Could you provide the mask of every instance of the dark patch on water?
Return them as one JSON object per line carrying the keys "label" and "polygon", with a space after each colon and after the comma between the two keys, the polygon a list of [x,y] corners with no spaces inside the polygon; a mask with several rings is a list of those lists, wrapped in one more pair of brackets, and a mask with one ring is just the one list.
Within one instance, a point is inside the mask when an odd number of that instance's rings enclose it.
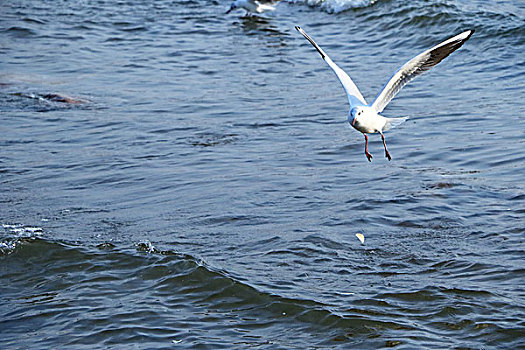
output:
{"label": "dark patch on water", "polygon": [[89,101],[78,98],[73,97],[58,93],[35,94],[31,93],[11,93],[12,96],[23,97],[37,100],[45,102],[55,102],[69,104],[82,104],[87,103]]}
{"label": "dark patch on water", "polygon": [[191,145],[199,147],[211,147],[215,146],[226,145],[236,141],[238,138],[238,134],[225,134],[223,135],[219,134],[203,133],[198,135],[196,140],[191,141]]}

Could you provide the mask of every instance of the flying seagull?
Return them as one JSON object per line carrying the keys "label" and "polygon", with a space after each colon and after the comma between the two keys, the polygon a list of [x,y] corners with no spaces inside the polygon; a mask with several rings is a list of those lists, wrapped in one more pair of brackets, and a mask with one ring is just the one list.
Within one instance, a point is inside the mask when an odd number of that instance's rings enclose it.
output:
{"label": "flying seagull", "polygon": [[250,16],[252,12],[261,13],[265,11],[271,11],[275,10],[275,6],[271,6],[279,0],[236,0],[230,4],[230,8],[226,12],[226,14],[230,13],[233,9],[242,8],[247,11],[245,16]]}
{"label": "flying seagull", "polygon": [[314,46],[324,60],[331,68],[337,76],[346,92],[350,106],[350,110],[348,116],[348,122],[357,130],[363,133],[365,138],[365,154],[370,163],[373,157],[368,151],[368,133],[379,133],[382,139],[385,151],[385,157],[390,161],[391,157],[387,148],[383,132],[407,118],[386,118],[380,114],[388,104],[403,87],[414,78],[420,75],[436,65],[453,52],[461,47],[471,36],[475,30],[468,30],[450,38],[416,56],[399,68],[384,86],[372,103],[368,104],[357,87],[348,75],[331,60],[327,55],[304,30],[297,26],[295,28]]}

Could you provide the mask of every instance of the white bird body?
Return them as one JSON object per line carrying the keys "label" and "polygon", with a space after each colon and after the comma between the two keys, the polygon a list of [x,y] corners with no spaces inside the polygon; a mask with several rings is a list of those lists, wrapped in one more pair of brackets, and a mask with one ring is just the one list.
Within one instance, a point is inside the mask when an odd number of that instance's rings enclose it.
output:
{"label": "white bird body", "polygon": [[445,58],[464,44],[474,32],[474,30],[468,30],[449,39],[416,56],[401,67],[396,72],[384,86],[373,102],[368,104],[357,87],[348,75],[331,60],[326,54],[305,31],[296,25],[297,30],[314,46],[321,56],[334,72],[337,76],[346,92],[350,106],[348,117],[349,124],[357,130],[364,134],[365,140],[365,155],[370,162],[373,156],[367,150],[368,140],[367,133],[377,133],[381,134],[386,156],[389,161],[391,157],[387,149],[383,131],[386,131],[392,127],[408,118],[386,118],[380,114],[387,105],[402,88],[410,81],[439,63]]}
{"label": "white bird body", "polygon": [[267,11],[272,11],[276,8],[270,5],[269,5],[262,0],[261,1],[257,0],[235,0],[227,11],[226,14],[233,10],[237,8],[241,8],[247,10],[246,15],[249,15],[251,13],[261,13]]}
{"label": "white bird body", "polygon": [[357,106],[351,109],[348,115],[348,122],[357,130],[363,133],[378,133],[388,130],[387,126],[389,123],[389,119],[377,113],[375,109],[369,106]]}

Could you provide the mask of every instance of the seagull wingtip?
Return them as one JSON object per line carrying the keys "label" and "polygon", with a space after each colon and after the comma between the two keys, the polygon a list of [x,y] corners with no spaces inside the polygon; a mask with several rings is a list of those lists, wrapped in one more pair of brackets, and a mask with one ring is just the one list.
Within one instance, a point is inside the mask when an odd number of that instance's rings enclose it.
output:
{"label": "seagull wingtip", "polygon": [[[473,35],[475,31],[474,29],[467,29],[469,30],[465,30],[462,32],[449,39],[450,40],[455,41],[459,41],[463,43],[467,41]],[[449,41],[446,41],[441,44],[445,43],[449,43]]]}
{"label": "seagull wingtip", "polygon": [[295,29],[298,31],[302,30],[301,29],[301,27],[297,26],[295,26]]}
{"label": "seagull wingtip", "polygon": [[468,29],[470,30],[466,30],[466,31],[462,33],[465,34],[466,34],[465,40],[467,40],[474,34],[475,30],[476,29]]}

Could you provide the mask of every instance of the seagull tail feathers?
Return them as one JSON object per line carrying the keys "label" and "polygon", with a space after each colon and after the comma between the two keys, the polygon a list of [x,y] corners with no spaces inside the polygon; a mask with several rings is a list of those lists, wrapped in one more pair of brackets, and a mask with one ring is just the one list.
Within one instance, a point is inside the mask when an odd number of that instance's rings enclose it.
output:
{"label": "seagull tail feathers", "polygon": [[383,130],[383,131],[387,131],[398,126],[403,123],[408,119],[410,119],[407,117],[401,117],[397,118],[388,118],[387,122],[384,127]]}

